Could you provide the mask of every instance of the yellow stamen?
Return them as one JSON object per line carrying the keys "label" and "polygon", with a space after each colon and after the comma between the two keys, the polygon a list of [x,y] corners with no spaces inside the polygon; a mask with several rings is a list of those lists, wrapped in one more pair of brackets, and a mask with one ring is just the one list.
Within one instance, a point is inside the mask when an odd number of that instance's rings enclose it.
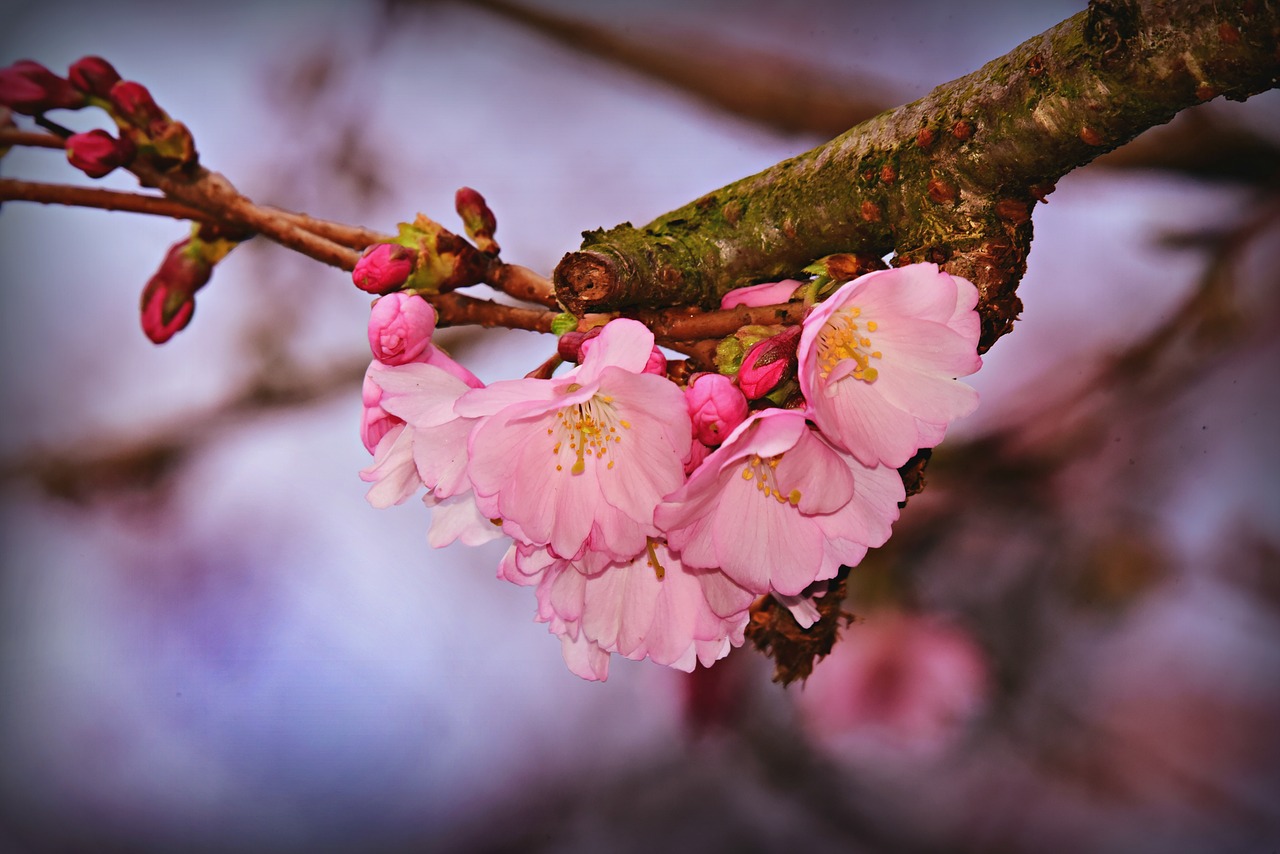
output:
{"label": "yellow stamen", "polygon": [[[836,311],[828,320],[818,335],[817,348],[817,358],[821,377],[826,380],[841,362],[852,361],[856,368],[846,376],[869,383],[874,382],[878,377],[878,371],[868,366],[870,358],[883,358],[880,350],[871,351],[872,339],[860,333],[858,325],[853,319],[861,315],[860,309],[855,306]],[[866,332],[875,332],[878,328],[877,322],[869,320],[865,322]]]}
{"label": "yellow stamen", "polygon": [[651,538],[647,540],[648,565],[654,569],[657,580],[662,581],[665,577],[665,569],[658,560],[654,546],[654,542]]}

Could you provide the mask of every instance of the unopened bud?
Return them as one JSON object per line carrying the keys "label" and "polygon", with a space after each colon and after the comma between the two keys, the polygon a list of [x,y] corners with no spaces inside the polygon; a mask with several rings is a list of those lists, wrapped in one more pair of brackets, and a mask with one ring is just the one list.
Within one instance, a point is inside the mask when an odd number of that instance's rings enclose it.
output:
{"label": "unopened bud", "polygon": [[169,121],[169,117],[157,104],[146,87],[138,82],[123,80],[114,84],[108,94],[108,99],[120,118],[138,129],[148,133],[153,123],[164,123]]}
{"label": "unopened bud", "polygon": [[352,273],[353,283],[362,290],[374,294],[385,294],[396,290],[402,286],[413,272],[415,253],[407,247],[396,244],[380,243],[367,248],[357,263]]}
{"label": "unopened bud", "polygon": [[34,116],[53,109],[78,109],[86,105],[85,96],[74,88],[70,82],[54,74],[41,64],[28,60],[21,60],[0,70],[0,104],[20,114]]}
{"label": "unopened bud", "polygon": [[105,130],[96,129],[85,133],[74,134],[66,140],[66,153],[69,162],[92,178],[100,178],[108,174],[118,167],[130,165],[137,151],[134,145],[128,138],[117,139]]}
{"label": "unopened bud", "polygon": [[188,239],[172,245],[158,271],[150,279],[144,289],[141,300],[141,319],[144,332],[155,344],[164,343],[188,324],[194,311],[194,294],[209,281],[212,270],[211,264],[194,251],[192,241]]}
{"label": "unopened bud", "polygon": [[797,347],[801,331],[801,326],[792,326],[775,336],[758,342],[746,353],[738,373],[739,387],[748,399],[754,400],[764,396],[778,386],[794,372]]}
{"label": "unopened bud", "polygon": [[493,237],[496,227],[496,218],[480,193],[470,187],[461,187],[455,195],[456,210],[463,221],[466,232],[481,252],[492,255],[497,255],[501,249]]}
{"label": "unopened bud", "polygon": [[748,415],[748,404],[746,398],[730,378],[721,374],[703,373],[695,376],[686,389],[686,401],[692,422],[694,437],[701,443],[708,446],[719,446]]}
{"label": "unopened bud", "polygon": [[89,95],[105,99],[109,97],[112,87],[122,79],[115,68],[105,59],[95,56],[85,56],[71,65],[68,74],[69,83],[77,89]]}
{"label": "unopened bud", "polygon": [[571,330],[559,336],[557,343],[557,352],[561,359],[570,363],[578,363],[580,356],[582,344],[586,334],[575,330]]}
{"label": "unopened bud", "polygon": [[375,360],[388,365],[401,365],[419,361],[430,345],[437,319],[435,310],[425,299],[417,295],[402,293],[393,293],[381,297],[375,303],[371,312],[368,328],[368,340]]}

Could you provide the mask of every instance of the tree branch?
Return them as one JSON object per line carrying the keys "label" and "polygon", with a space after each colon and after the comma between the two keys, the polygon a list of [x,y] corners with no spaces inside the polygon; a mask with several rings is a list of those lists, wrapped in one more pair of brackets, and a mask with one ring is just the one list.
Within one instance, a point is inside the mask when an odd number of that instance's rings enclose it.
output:
{"label": "tree branch", "polygon": [[587,234],[581,251],[564,256],[554,276],[560,301],[575,314],[687,304],[711,306],[730,288],[793,276],[817,257],[837,252],[896,253],[899,263],[933,261],[973,281],[980,289],[984,350],[1009,330],[1022,305],[1014,292],[1024,270],[1031,237],[1030,209],[1063,175],[1190,106],[1220,95],[1240,100],[1276,85],[1280,62],[1276,48],[1280,19],[1275,2],[1252,1],[1221,5],[1208,0],[1162,3],[1152,0],[1097,0],[1089,8],[969,75],[938,88],[923,99],[867,121],[830,142],[714,192],[639,229],[627,224]]}
{"label": "tree branch", "polygon": [[89,187],[31,182],[0,178],[0,201],[21,201],[95,208],[163,216],[179,219],[213,223],[217,223],[218,219],[204,211],[163,197]]}

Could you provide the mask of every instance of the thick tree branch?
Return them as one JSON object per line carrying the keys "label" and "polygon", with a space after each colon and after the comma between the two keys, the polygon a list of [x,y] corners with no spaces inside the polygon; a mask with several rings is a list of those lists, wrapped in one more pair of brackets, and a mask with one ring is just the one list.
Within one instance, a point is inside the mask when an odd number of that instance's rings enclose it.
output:
{"label": "thick tree branch", "polygon": [[1031,238],[1030,209],[1063,175],[1188,107],[1220,95],[1240,100],[1275,86],[1280,72],[1280,17],[1274,0],[1251,0],[1238,4],[1110,0],[1098,3],[969,75],[938,88],[925,98],[865,122],[826,144],[714,192],[639,229],[628,224],[586,234],[581,252],[567,254],[554,273],[560,301],[576,313],[695,304],[709,307],[731,288],[794,275],[815,258],[835,252],[896,253],[900,263],[931,260],[974,281],[982,293],[983,350],[1009,329],[1021,306],[1014,290],[1023,273]]}

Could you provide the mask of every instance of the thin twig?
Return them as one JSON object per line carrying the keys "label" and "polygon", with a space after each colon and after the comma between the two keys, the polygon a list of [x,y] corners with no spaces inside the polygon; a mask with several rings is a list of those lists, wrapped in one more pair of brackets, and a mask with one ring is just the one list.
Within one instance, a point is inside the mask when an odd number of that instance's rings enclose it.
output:
{"label": "thin twig", "polygon": [[803,320],[805,309],[801,303],[784,303],[775,305],[751,307],[741,306],[726,310],[706,311],[690,307],[675,308],[651,312],[636,312],[635,316],[649,327],[657,338],[669,341],[694,341],[724,337],[747,325],[797,324]]}
{"label": "thin twig", "polygon": [[438,314],[438,326],[442,327],[473,324],[488,328],[503,327],[541,332],[551,332],[551,324],[558,313],[545,310],[511,306],[478,299],[458,293],[447,293],[429,297]]}
{"label": "thin twig", "polygon": [[0,129],[0,148],[11,146],[23,146],[54,149],[65,149],[64,140],[58,136],[50,134],[10,129]]}
{"label": "thin twig", "polygon": [[503,263],[496,260],[487,273],[485,282],[515,298],[540,304],[552,308],[559,308],[552,281],[523,266]]}
{"label": "thin twig", "polygon": [[0,201],[23,201],[47,204],[56,204],[164,216],[176,219],[216,223],[218,219],[208,213],[164,197],[89,187],[31,182],[0,178]]}

